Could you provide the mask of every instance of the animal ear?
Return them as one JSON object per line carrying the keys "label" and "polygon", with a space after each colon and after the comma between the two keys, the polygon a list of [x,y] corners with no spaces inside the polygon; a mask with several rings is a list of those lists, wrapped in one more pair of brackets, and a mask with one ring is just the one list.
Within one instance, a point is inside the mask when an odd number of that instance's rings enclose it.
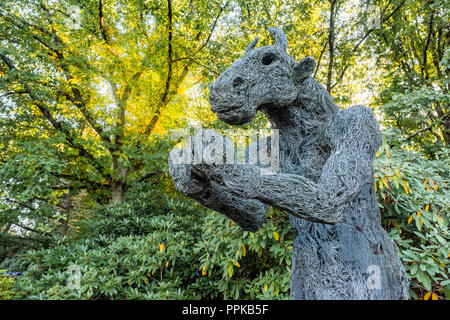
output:
{"label": "animal ear", "polygon": [[286,36],[284,32],[280,29],[275,27],[270,27],[269,26],[268,31],[274,36],[275,40],[274,46],[279,48],[286,53],[288,45]]}
{"label": "animal ear", "polygon": [[248,46],[245,51],[245,54],[244,55],[248,54],[250,51],[254,50],[254,49],[256,46],[259,40],[259,37],[256,37]]}
{"label": "animal ear", "polygon": [[312,75],[314,71],[316,66],[316,62],[314,58],[310,57],[306,57],[299,62],[294,66],[294,81],[300,84],[304,81],[307,77]]}

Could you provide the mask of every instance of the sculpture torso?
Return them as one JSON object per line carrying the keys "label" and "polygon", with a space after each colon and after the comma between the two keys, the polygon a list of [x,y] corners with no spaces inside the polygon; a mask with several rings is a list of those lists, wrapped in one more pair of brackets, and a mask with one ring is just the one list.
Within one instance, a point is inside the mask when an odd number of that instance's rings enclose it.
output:
{"label": "sculpture torso", "polygon": [[[290,220],[295,235],[294,246],[299,249],[293,251],[293,261],[291,277],[291,295],[293,299],[407,299],[407,293],[405,289],[408,282],[404,274],[397,272],[403,268],[399,261],[394,261],[394,265],[388,265],[383,260],[396,254],[397,249],[381,226],[380,215],[372,179],[365,184],[347,208],[341,221],[335,224],[325,224],[313,222],[290,215]],[[266,112],[274,128],[280,129],[280,172],[284,173],[300,175],[316,182],[320,179],[325,164],[334,149],[325,133],[328,127],[340,127],[339,122],[346,110],[337,111],[330,119],[323,119],[322,123],[311,126],[308,131],[298,128],[298,118],[305,119],[302,101],[297,101],[297,105],[283,110],[283,112],[277,113],[272,110]],[[368,289],[368,279],[372,272],[379,272],[380,288]],[[397,290],[386,290],[394,286]],[[301,128],[308,127],[302,124]],[[363,131],[362,135],[368,134]]]}

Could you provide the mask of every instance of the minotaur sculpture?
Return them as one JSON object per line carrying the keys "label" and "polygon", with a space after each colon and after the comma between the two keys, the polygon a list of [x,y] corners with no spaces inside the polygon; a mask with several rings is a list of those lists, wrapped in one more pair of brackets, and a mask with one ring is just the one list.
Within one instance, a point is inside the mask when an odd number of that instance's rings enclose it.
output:
{"label": "minotaur sculpture", "polygon": [[296,299],[407,299],[409,283],[398,255],[396,246],[382,227],[373,182],[372,162],[382,140],[377,121],[371,109],[363,106],[355,106],[342,110],[338,109],[328,92],[311,77],[315,67],[315,60],[308,57],[298,62],[287,54],[287,41],[283,32],[276,28],[269,28],[275,39],[275,45],[256,48],[257,38],[248,46],[243,57],[231,65],[210,87],[210,98],[211,110],[217,113],[219,119],[229,124],[238,125],[251,121],[258,110],[265,112],[273,128],[279,129],[279,172],[272,175],[262,174],[256,164],[211,164],[201,163],[185,164],[175,163],[174,159],[182,150],[174,147],[169,158],[170,173],[178,190],[209,208],[226,215],[247,231],[257,231],[264,221],[268,206],[278,207],[288,212],[295,234],[291,275],[291,298]]}

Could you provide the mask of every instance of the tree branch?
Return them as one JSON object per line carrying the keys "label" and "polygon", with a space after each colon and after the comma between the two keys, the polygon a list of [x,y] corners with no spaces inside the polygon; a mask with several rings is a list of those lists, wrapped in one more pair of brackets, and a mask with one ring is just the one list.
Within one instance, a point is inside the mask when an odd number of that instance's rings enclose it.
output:
{"label": "tree branch", "polygon": [[[359,47],[361,46],[371,33],[375,30],[376,26],[374,26],[367,31],[358,43],[356,43],[356,44],[352,50],[351,55],[352,56],[354,56]],[[406,0],[404,0],[387,16],[386,17],[381,19],[381,24],[386,21],[390,19],[401,7],[405,4]],[[349,66],[348,62],[344,67],[337,79],[335,83],[331,86],[332,90],[343,78]],[[387,7],[385,7],[383,11],[386,11]]]}
{"label": "tree branch", "polygon": [[172,4],[171,0],[167,0],[168,8],[168,60],[168,70],[167,75],[164,92],[161,97],[160,101],[150,122],[147,126],[145,131],[145,135],[149,135],[153,129],[157,122],[160,116],[161,108],[167,103],[171,82],[173,70],[172,69],[173,48],[172,47],[173,27],[173,23]]}
{"label": "tree branch", "polygon": [[330,0],[331,5],[330,9],[329,28],[328,37],[329,59],[326,87],[327,91],[330,92],[332,88],[331,89],[332,74],[334,59],[334,39],[335,33],[334,35],[335,12],[336,0]]}
{"label": "tree branch", "polygon": [[319,69],[323,55],[327,47],[328,43],[329,42],[325,41],[321,51],[318,59],[317,62],[316,68],[314,73],[313,78],[315,78]]}
{"label": "tree branch", "polygon": [[98,12],[99,12],[98,16],[99,26],[100,32],[105,42],[105,43],[109,44],[109,38],[106,30],[104,24],[103,4],[102,0],[99,0],[98,3]]}
{"label": "tree branch", "polygon": [[[110,146],[112,142],[111,141],[108,136],[104,134],[103,129],[98,125],[94,119],[90,114],[87,108],[87,104],[84,100],[81,93],[79,89],[69,84],[69,87],[73,95],[73,97],[69,94],[60,90],[59,91],[71,102],[78,108],[81,113],[88,123],[99,136],[106,144],[106,148],[111,152],[113,152]],[[60,66],[64,73],[66,79],[68,83],[74,78],[69,71],[65,63],[65,58],[63,53],[59,50],[50,45],[49,43],[37,35],[33,33],[32,37],[53,53],[56,54],[57,60]],[[56,42],[60,45],[64,44],[59,37],[53,29],[53,34],[47,32],[41,28],[37,29],[47,34],[53,35],[55,42]],[[25,21],[19,20],[25,25],[21,26],[13,22],[17,27],[25,31],[25,26],[33,26]]]}
{"label": "tree branch", "polygon": [[[430,130],[436,125],[436,123],[432,123],[432,124],[424,128],[419,130],[416,132],[409,135],[404,139],[409,140],[414,137],[418,135],[423,132]],[[446,118],[450,115],[450,113],[448,113],[436,119],[436,121],[444,120]]]}
{"label": "tree branch", "polygon": [[425,79],[428,79],[427,64],[427,55],[428,47],[429,47],[432,36],[433,28],[433,21],[434,15],[433,10],[431,13],[430,20],[428,24],[429,28],[428,31],[426,43],[423,53],[423,61],[421,69],[421,73],[423,77],[424,76]]}
{"label": "tree branch", "polygon": [[137,182],[141,182],[151,177],[159,175],[163,175],[165,173],[162,171],[155,171],[157,172],[153,172],[149,173],[142,177],[138,180],[137,181]]}
{"label": "tree branch", "polygon": [[[54,118],[49,110],[46,105],[35,96],[32,92],[28,84],[23,84],[26,92],[32,102],[36,105],[43,115],[50,123],[56,130],[65,135],[65,139],[71,147],[79,151],[80,155],[90,160],[91,164],[107,181],[111,182],[111,177],[103,172],[103,168],[96,160],[83,146],[76,142],[70,131]],[[6,55],[0,54],[0,57],[5,64],[12,70],[17,70],[13,63]]]}
{"label": "tree branch", "polygon": [[[181,84],[188,73],[190,66],[192,62],[206,68],[205,66],[200,64],[194,59],[189,57],[181,58],[174,60],[172,56],[172,11],[171,2],[172,1],[168,0],[169,10],[168,14],[169,20],[169,39],[168,58],[169,66],[168,73],[165,90],[156,108],[153,116],[145,130],[145,135],[149,135],[152,131],[156,125],[159,119],[162,109],[170,100],[170,93],[175,91]],[[183,59],[189,60],[189,63],[185,65],[181,74],[172,90],[170,90],[170,81],[172,78],[172,64],[176,61],[182,60]],[[216,27],[219,19],[224,10],[228,5],[229,1],[227,1],[224,6],[221,6],[218,13],[215,18],[212,26],[204,43],[198,48],[194,49],[196,53],[200,52],[209,42]],[[200,32],[197,37],[198,39],[200,36]],[[217,74],[214,70],[213,72]]]}

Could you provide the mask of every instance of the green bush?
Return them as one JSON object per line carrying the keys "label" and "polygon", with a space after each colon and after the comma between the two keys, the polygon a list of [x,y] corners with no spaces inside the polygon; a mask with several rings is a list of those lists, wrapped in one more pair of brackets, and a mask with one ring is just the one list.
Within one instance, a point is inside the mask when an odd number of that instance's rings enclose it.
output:
{"label": "green bush", "polygon": [[[236,226],[230,226],[230,220],[219,214],[207,210],[193,201],[166,193],[164,184],[160,184],[151,192],[136,191],[126,203],[101,207],[93,213],[91,217],[83,222],[81,238],[71,242],[66,238],[57,240],[53,248],[30,251],[24,257],[29,264],[25,273],[17,280],[16,287],[20,293],[18,298],[39,299],[219,299],[287,298],[289,293],[289,270],[292,241],[287,217],[281,218],[280,213],[273,212],[262,230],[255,234],[244,232]],[[66,284],[71,274],[68,270],[70,265],[76,265],[80,272],[80,287],[72,289]],[[149,189],[140,185],[138,189]]]}
{"label": "green bush", "polygon": [[[28,252],[21,257],[20,265],[27,265],[26,271],[15,283],[17,298],[36,299],[288,299],[293,235],[286,214],[276,209],[271,209],[261,230],[255,233],[245,232],[222,215],[206,209],[195,201],[182,197],[174,190],[170,177],[163,176],[155,182],[137,184],[130,191],[126,203],[98,207],[79,226],[79,235],[77,239],[54,238],[52,247]],[[411,281],[411,298],[449,298],[448,235],[449,209],[449,156],[442,153],[440,160],[428,160],[415,153],[383,145],[374,163],[375,183],[384,226],[399,247],[401,257]],[[67,285],[68,278],[73,278],[68,270],[74,264],[80,271],[80,290]]]}
{"label": "green bush", "polygon": [[0,270],[0,300],[7,300],[11,299],[14,295],[12,288],[15,282],[14,278],[3,274],[6,270]]}
{"label": "green bush", "polygon": [[271,210],[267,221],[259,231],[255,233],[248,232],[235,225],[225,216],[212,213],[206,216],[203,224],[201,241],[196,244],[193,251],[200,255],[200,261],[205,278],[212,276],[216,281],[212,283],[214,291],[223,295],[224,299],[289,299],[290,271],[293,237],[291,232],[287,215],[277,210]]}
{"label": "green bush", "polygon": [[450,157],[444,153],[440,154],[439,160],[428,160],[416,153],[402,150],[397,148],[391,150],[387,145],[383,145],[378,154],[374,163],[375,173],[375,185],[382,214],[382,220],[385,228],[390,231],[390,237],[399,245],[400,256],[405,266],[407,273],[411,280],[411,287],[410,294],[412,298],[430,297],[444,299],[449,298],[450,290],[449,270],[450,266],[448,262],[450,237],[448,228],[450,218],[449,205],[450,193],[448,188],[450,173]]}

